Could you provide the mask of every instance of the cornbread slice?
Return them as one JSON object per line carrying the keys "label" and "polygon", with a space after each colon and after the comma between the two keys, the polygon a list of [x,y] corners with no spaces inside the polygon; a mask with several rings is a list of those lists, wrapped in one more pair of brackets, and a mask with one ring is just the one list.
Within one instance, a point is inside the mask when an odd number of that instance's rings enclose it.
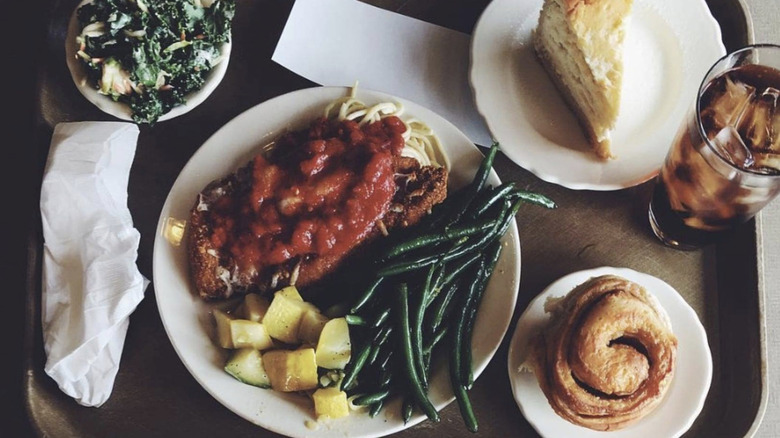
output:
{"label": "cornbread slice", "polygon": [[535,51],[545,69],[577,117],[596,154],[603,159],[614,158],[610,148],[610,132],[615,126],[619,111],[623,71],[623,45],[628,19],[634,0],[545,0],[540,15],[539,22],[533,37]]}

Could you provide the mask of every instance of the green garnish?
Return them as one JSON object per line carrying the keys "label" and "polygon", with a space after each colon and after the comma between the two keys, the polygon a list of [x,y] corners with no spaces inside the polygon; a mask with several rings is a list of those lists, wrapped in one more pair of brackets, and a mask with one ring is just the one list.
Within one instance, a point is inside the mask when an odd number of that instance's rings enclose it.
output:
{"label": "green garnish", "polygon": [[230,41],[231,25],[235,10],[235,0],[95,0],[84,5],[77,11],[80,33],[75,44],[79,45],[78,58],[86,67],[88,78],[100,91],[114,100],[130,105],[135,123],[153,123],[174,107],[185,103],[185,96],[203,86],[209,73],[222,59],[221,46]]}

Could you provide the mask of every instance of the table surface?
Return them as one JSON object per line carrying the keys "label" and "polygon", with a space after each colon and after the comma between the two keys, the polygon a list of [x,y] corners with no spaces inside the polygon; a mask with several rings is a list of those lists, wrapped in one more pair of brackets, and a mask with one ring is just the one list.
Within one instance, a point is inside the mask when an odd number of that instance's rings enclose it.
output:
{"label": "table surface", "polygon": [[[780,297],[777,293],[780,285],[780,266],[777,262],[780,258],[780,199],[777,199],[762,211],[760,219],[762,227],[765,273],[764,278],[767,349],[767,390],[769,399],[763,420],[755,436],[760,437],[780,437],[780,366],[777,365],[780,360],[780,304]],[[755,41],[780,44],[780,11],[777,0],[745,0],[753,20]]]}
{"label": "table surface", "polygon": [[[768,380],[767,384],[768,400],[763,421],[755,434],[756,437],[780,437],[780,368],[777,364],[780,360],[780,316],[780,295],[778,291],[780,283],[780,232],[780,198],[765,208],[760,217],[763,245],[766,323]],[[10,292],[15,290],[15,294],[3,311],[11,316],[3,319],[1,328],[8,328],[5,333],[17,332],[22,325],[20,318],[24,304],[24,270],[26,266],[26,233],[15,233],[6,244],[17,251],[5,252],[12,255],[6,266],[10,275]],[[777,0],[744,0],[752,17],[756,42],[780,43],[780,11]],[[13,360],[4,364],[10,371],[0,374],[10,382],[11,391],[0,397],[3,401],[12,400],[16,408],[3,410],[2,416],[8,419],[2,423],[11,430],[19,432],[15,436],[28,436],[30,432],[24,421],[21,399],[21,366]],[[33,106],[29,99],[34,83],[29,77],[22,77],[22,82],[33,86],[26,88],[20,87],[14,96],[20,104],[20,110],[12,115],[10,126],[17,122],[22,126],[30,126]],[[21,206],[32,206],[25,189],[11,194],[12,198],[18,200]],[[40,2],[35,0],[14,6],[28,12],[33,11]],[[22,215],[14,221],[19,223],[23,231],[30,225],[24,221],[28,218]],[[39,29],[21,24],[24,28],[21,34],[31,35]],[[14,157],[12,162],[36,159],[23,153],[18,157]],[[21,352],[21,336],[17,346]],[[34,188],[36,182],[26,181]],[[21,77],[17,71],[14,77]]]}

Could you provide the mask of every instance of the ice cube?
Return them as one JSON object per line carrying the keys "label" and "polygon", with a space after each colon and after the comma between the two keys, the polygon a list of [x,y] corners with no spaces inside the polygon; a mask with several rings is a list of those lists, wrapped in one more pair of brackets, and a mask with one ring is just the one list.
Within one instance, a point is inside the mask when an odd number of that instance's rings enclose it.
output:
{"label": "ice cube", "polygon": [[744,112],[756,92],[754,87],[739,81],[732,81],[730,75],[726,75],[723,93],[713,98],[708,106],[703,112],[703,116],[711,116],[716,130],[729,126],[738,126]]}
{"label": "ice cube", "polygon": [[754,159],[750,149],[746,146],[737,130],[732,126],[724,126],[716,135],[711,142],[717,150],[719,155],[729,161],[736,166],[742,168],[748,168],[754,164]]}
{"label": "ice cube", "polygon": [[755,153],[755,163],[751,171],[768,175],[780,175],[780,153],[775,153],[764,151]]}
{"label": "ice cube", "polygon": [[[771,130],[771,139],[770,143],[767,148],[770,151],[776,154],[780,155],[780,112],[775,105],[775,110],[772,115]],[[780,167],[777,168],[780,169]]]}
{"label": "ice cube", "polygon": [[761,94],[757,94],[745,110],[737,126],[745,144],[753,151],[766,149],[772,144],[772,120],[780,90],[768,86]]}

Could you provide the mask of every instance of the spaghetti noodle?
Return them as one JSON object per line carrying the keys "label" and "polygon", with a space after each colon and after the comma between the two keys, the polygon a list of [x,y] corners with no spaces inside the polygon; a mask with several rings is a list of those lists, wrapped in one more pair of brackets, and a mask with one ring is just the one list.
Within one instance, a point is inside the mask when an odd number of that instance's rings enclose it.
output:
{"label": "spaghetti noodle", "polygon": [[386,117],[395,116],[402,120],[406,128],[403,134],[405,145],[401,155],[414,158],[423,166],[432,166],[449,168],[450,164],[442,149],[441,144],[435,133],[428,125],[421,121],[413,118],[405,120],[401,117],[405,110],[404,106],[397,102],[381,102],[368,107],[361,101],[356,98],[357,85],[350,88],[349,94],[334,101],[325,108],[324,114],[325,118],[335,118],[339,120],[349,120],[356,121],[360,125],[375,122]]}

